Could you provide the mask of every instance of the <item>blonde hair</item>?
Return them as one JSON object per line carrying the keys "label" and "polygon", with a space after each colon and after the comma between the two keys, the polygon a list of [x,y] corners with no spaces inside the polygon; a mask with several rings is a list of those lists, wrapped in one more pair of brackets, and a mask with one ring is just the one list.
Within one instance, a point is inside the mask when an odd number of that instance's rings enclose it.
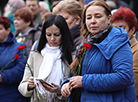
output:
{"label": "blonde hair", "polygon": [[61,1],[53,8],[53,12],[56,13],[61,12],[59,11],[63,10],[70,14],[71,15],[77,17],[75,16],[79,16],[81,19],[83,9],[78,1],[74,0],[64,0],[62,1]]}

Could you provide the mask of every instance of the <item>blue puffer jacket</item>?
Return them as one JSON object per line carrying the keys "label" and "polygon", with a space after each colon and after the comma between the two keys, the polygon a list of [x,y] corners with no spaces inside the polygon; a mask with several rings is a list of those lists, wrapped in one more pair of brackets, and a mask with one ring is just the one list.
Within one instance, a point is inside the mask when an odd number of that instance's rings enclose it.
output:
{"label": "blue puffer jacket", "polygon": [[[133,68],[132,70],[133,62],[133,55],[130,46],[130,42],[126,31],[121,28],[116,28],[114,26],[108,35],[101,43],[97,44],[93,44],[90,50],[87,51],[83,62],[82,71],[82,84],[83,86],[81,94],[81,102],[137,102],[136,99],[136,95],[134,81]],[[68,80],[65,81],[69,81],[69,78]]]}
{"label": "blue puffer jacket", "polygon": [[[5,71],[3,71],[0,73],[2,77],[2,83],[0,83],[0,102],[26,102],[27,98],[23,97],[19,92],[18,90],[18,86],[23,76],[25,66],[26,62],[22,55],[21,51],[17,50],[17,47],[22,46],[20,45],[24,45],[22,44],[17,42],[14,35],[11,32],[8,37],[7,41],[3,42],[0,42],[0,69],[13,59],[14,59],[15,55],[18,54],[20,58],[18,59],[20,60],[17,59],[9,64],[5,69]],[[25,56],[26,54],[26,48],[25,50]]]}

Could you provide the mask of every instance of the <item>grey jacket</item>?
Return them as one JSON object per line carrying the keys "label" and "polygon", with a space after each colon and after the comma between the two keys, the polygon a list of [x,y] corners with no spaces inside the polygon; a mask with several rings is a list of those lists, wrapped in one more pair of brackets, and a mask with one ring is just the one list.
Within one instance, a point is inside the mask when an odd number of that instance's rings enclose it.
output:
{"label": "grey jacket", "polygon": [[[41,28],[38,27],[38,24],[33,27],[32,28],[28,33],[26,37],[26,38],[25,42],[21,42],[24,43],[26,45],[27,49],[27,52],[28,56],[31,50],[31,48],[34,42],[40,38],[41,32]],[[18,37],[20,32],[15,31],[14,33],[16,37],[17,40],[17,36]]]}

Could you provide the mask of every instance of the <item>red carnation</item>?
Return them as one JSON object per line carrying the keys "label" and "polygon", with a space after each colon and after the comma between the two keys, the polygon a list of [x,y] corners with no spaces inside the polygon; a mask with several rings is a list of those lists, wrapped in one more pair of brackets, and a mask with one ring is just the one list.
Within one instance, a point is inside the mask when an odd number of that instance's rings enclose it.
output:
{"label": "red carnation", "polygon": [[0,69],[0,72],[4,71],[7,66],[15,60],[20,58],[18,54],[16,54],[14,58],[15,59],[13,59]]}
{"label": "red carnation", "polygon": [[18,54],[16,54],[14,58],[14,59],[18,59],[19,61],[19,57],[20,58]]}
{"label": "red carnation", "polygon": [[91,48],[91,45],[87,43],[84,43],[84,46],[86,47],[86,51],[87,50]]}
{"label": "red carnation", "polygon": [[17,47],[18,50],[22,49],[21,48],[21,46]]}
{"label": "red carnation", "polygon": [[25,47],[26,46],[22,45],[22,49],[25,49]]}
{"label": "red carnation", "polygon": [[16,48],[19,50],[25,49],[25,47],[26,46],[22,45]]}

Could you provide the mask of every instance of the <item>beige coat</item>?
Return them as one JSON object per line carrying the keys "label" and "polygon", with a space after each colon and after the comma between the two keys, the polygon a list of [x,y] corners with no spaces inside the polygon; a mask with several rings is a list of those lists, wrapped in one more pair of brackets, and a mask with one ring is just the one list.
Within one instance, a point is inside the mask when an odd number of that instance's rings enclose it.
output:
{"label": "beige coat", "polygon": [[[43,59],[43,57],[40,53],[36,52],[32,51],[34,52],[31,52],[29,57],[28,59],[28,63],[32,69],[34,76],[34,77],[38,77],[39,69],[42,63]],[[34,93],[33,93],[35,89],[30,91],[27,90],[28,84],[28,82],[27,82],[29,78],[30,76],[31,78],[31,74],[30,71],[28,67],[26,67],[25,70],[23,78],[18,88],[19,92],[24,96],[26,97],[30,97],[33,96],[32,98],[34,98],[33,94],[34,96]],[[68,77],[70,77],[70,72],[69,65],[66,61],[64,64],[65,69],[65,73],[64,74]],[[55,102],[63,102],[64,99],[64,102],[65,102],[65,98],[61,95],[58,95],[58,97],[56,97],[56,101]],[[40,102],[46,102],[46,100],[44,100],[41,96]],[[34,101],[31,99],[31,102],[36,102],[38,102],[36,101],[38,100]],[[73,57],[75,56],[74,54]],[[65,78],[64,79],[65,81]],[[62,98],[62,101],[61,100]]]}
{"label": "beige coat", "polygon": [[133,69],[135,82],[135,85],[137,98],[138,101],[138,44],[136,38],[134,36],[130,39],[131,43],[131,47],[133,54]]}

